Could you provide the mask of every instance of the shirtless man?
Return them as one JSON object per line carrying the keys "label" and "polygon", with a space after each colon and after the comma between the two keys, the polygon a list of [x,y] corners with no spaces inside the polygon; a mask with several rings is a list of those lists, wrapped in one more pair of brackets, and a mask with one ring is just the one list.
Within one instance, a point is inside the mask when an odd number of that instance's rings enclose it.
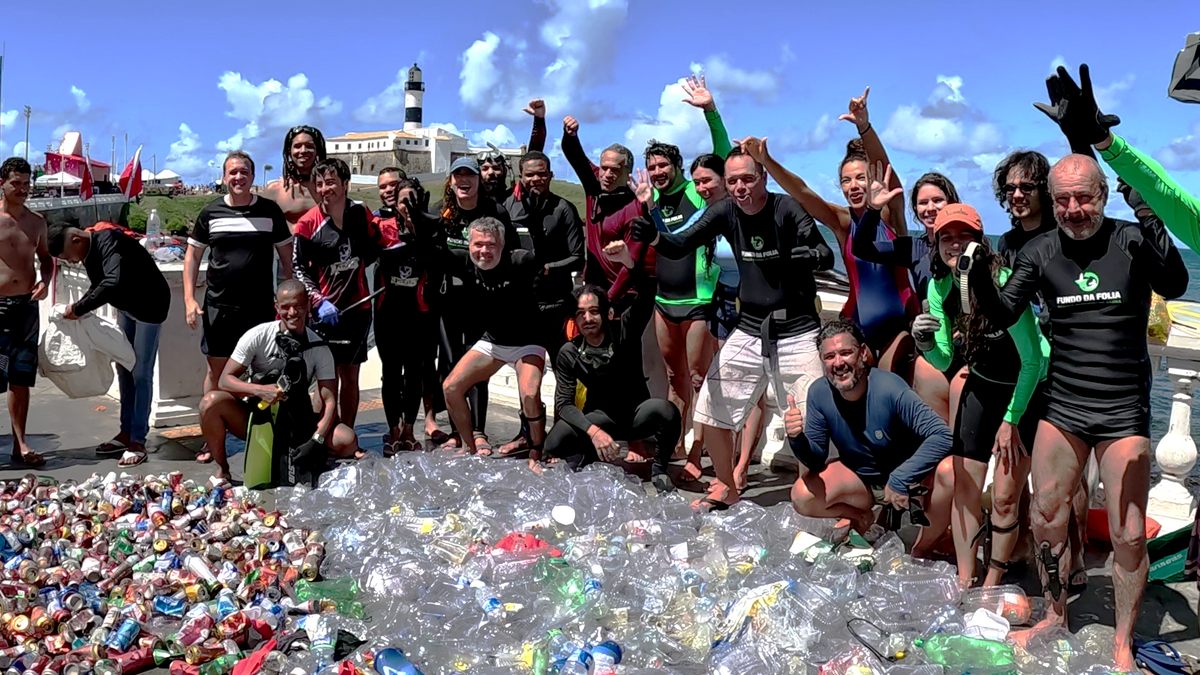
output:
{"label": "shirtless man", "polygon": [[[53,268],[47,242],[47,227],[43,216],[27,209],[25,203],[31,191],[31,165],[22,158],[12,157],[0,164],[0,295],[0,391],[8,390],[8,409],[12,426],[13,446],[13,462],[33,467],[44,465],[46,460],[29,448],[25,436],[25,426],[29,409],[30,387],[34,384],[37,368],[39,319],[37,302],[46,297]],[[34,265],[35,255],[40,265],[40,279]]]}
{"label": "shirtless man", "polygon": [[279,205],[293,231],[296,223],[303,215],[317,205],[315,180],[312,171],[317,162],[326,159],[325,140],[321,132],[314,127],[301,125],[290,129],[285,137],[283,152],[283,170],[281,178],[269,183],[262,195]]}

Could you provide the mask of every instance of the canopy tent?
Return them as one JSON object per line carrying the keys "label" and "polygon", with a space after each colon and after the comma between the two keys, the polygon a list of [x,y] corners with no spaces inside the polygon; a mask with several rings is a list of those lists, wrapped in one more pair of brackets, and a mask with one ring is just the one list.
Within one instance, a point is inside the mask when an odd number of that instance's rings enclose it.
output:
{"label": "canopy tent", "polygon": [[143,168],[141,171],[141,178],[143,183],[147,183],[151,182],[155,180],[155,174],[151,171]]}
{"label": "canopy tent", "polygon": [[181,177],[176,173],[168,169],[165,169],[158,173],[154,178],[157,182],[165,184],[172,184],[181,182]]}
{"label": "canopy tent", "polygon": [[1184,49],[1180,51],[1175,62],[1168,90],[1168,95],[1182,102],[1200,103],[1200,31],[1187,36]]}
{"label": "canopy tent", "polygon": [[43,187],[78,186],[82,184],[82,180],[75,176],[65,172],[59,172],[57,173],[44,175],[36,179],[36,186]]}

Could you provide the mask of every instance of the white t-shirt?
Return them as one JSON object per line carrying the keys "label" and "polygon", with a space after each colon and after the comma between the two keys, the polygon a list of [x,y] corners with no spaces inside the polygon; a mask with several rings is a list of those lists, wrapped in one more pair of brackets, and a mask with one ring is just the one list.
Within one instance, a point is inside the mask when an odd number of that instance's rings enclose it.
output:
{"label": "white t-shirt", "polygon": [[[287,330],[279,320],[261,324],[253,328],[240,338],[231,356],[232,360],[246,367],[251,374],[258,374],[272,371],[282,371],[287,358],[276,343],[276,335]],[[322,345],[305,351],[303,356],[307,369],[307,376],[310,384],[323,380],[336,380],[335,364],[331,352],[327,346]],[[306,328],[308,342],[320,342],[322,338],[310,329]]]}

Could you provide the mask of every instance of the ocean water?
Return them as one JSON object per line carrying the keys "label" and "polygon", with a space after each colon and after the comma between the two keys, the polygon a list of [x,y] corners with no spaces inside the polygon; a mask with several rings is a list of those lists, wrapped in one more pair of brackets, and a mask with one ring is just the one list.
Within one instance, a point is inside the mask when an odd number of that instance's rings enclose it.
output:
{"label": "ocean water", "polygon": [[[1151,421],[1151,445],[1153,449],[1169,427],[1171,405],[1174,389],[1167,375],[1165,358],[1158,369],[1155,373],[1151,393],[1152,416]],[[1200,255],[1180,245],[1180,252],[1190,275],[1190,281],[1187,293],[1179,299],[1200,302]],[[835,250],[835,269],[844,274],[846,270],[840,250],[836,250],[836,238],[831,231],[822,226],[818,226],[825,239]],[[1200,406],[1192,412],[1192,437],[1200,440]],[[1190,474],[1200,483],[1200,461]],[[1154,464],[1154,476],[1158,475],[1158,468]],[[994,243],[997,237],[989,234]]]}

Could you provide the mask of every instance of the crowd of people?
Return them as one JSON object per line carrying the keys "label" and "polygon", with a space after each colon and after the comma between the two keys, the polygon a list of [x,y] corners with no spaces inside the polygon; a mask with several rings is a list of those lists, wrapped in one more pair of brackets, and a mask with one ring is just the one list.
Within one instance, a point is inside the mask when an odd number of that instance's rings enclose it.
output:
{"label": "crowd of people", "polygon": [[[844,204],[828,201],[771,155],[766,137],[732,142],[702,77],[686,80],[687,102],[704,112],[714,148],[686,165],[678,147],[651,140],[638,163],[629,147],[610,144],[593,164],[582,147],[576,118],[563,119],[562,151],[586,192],[585,213],[552,192],[544,102],[533,100],[530,149],[513,168],[500,152],[455,159],[435,206],[426,187],[394,166],[379,172],[379,211],[348,198],[350,171],[344,161],[327,157],[321,131],[298,125],[285,137],[283,176],[254,194],[255,161],[243,151],[230,152],[222,165],[227,194],[208,205],[194,223],[185,260],[185,321],[199,330],[208,366],[200,419],[207,446],[198,458],[229,478],[225,435],[244,436],[255,410],[283,404],[295,430],[290,447],[301,470],[317,472],[328,457],[362,457],[354,429],[371,326],[383,369],[384,455],[432,446],[489,456],[522,457],[537,472],[547,463],[648,462],[658,490],[701,478],[701,452],[709,454],[715,476],[694,509],[723,510],[738,502],[766,414],[779,413],[801,469],[790,496],[798,513],[843,519],[869,537],[902,511],[922,529],[913,554],[928,556],[941,541],[952,542],[961,581],[995,585],[1010,568],[1031,473],[1033,488],[1028,513],[1052,622],[1064,621],[1067,592],[1085,582],[1081,555],[1088,498],[1083,469],[1093,452],[1103,481],[1113,550],[1118,666],[1132,671],[1132,629],[1147,576],[1145,517],[1149,484],[1150,361],[1145,340],[1152,292],[1169,299],[1184,294],[1189,277],[1169,231],[1194,250],[1200,242],[1200,202],[1177,186],[1159,165],[1110,130],[1119,120],[1098,110],[1085,65],[1078,84],[1063,68],[1049,80],[1050,103],[1038,106],[1064,132],[1073,152],[1053,165],[1038,151],[1016,150],[994,169],[994,196],[1011,217],[1011,228],[992,246],[979,214],[940,173],[924,173],[905,191],[870,120],[867,89],[841,117],[858,130],[838,168]],[[0,213],[0,380],[8,389],[16,460],[32,466],[43,461],[24,441],[24,424],[37,357],[37,301],[46,295],[52,256],[84,265],[94,286],[65,312],[67,320],[112,304],[137,354],[137,367],[121,373],[121,432],[97,451],[131,465],[144,461],[152,366],[170,294],[148,254],[121,231],[90,232],[65,222],[49,227],[25,206],[31,168],[17,157],[3,162]],[[521,425],[517,438],[494,444],[486,432],[489,378],[507,364],[516,369]],[[833,244],[842,252],[851,286],[841,317],[823,323],[814,273],[833,266]],[[1111,191],[1096,154],[1113,170],[1137,223],[1106,216]],[[554,413],[549,417],[540,392],[548,363],[556,382]],[[194,292],[205,249],[209,261],[204,298]],[[449,413],[451,432],[439,428],[439,410]],[[831,229],[837,242],[826,242],[816,223]],[[687,461],[674,477],[667,469],[675,459]],[[424,445],[415,434],[422,406]],[[991,498],[983,494],[992,461]]]}

